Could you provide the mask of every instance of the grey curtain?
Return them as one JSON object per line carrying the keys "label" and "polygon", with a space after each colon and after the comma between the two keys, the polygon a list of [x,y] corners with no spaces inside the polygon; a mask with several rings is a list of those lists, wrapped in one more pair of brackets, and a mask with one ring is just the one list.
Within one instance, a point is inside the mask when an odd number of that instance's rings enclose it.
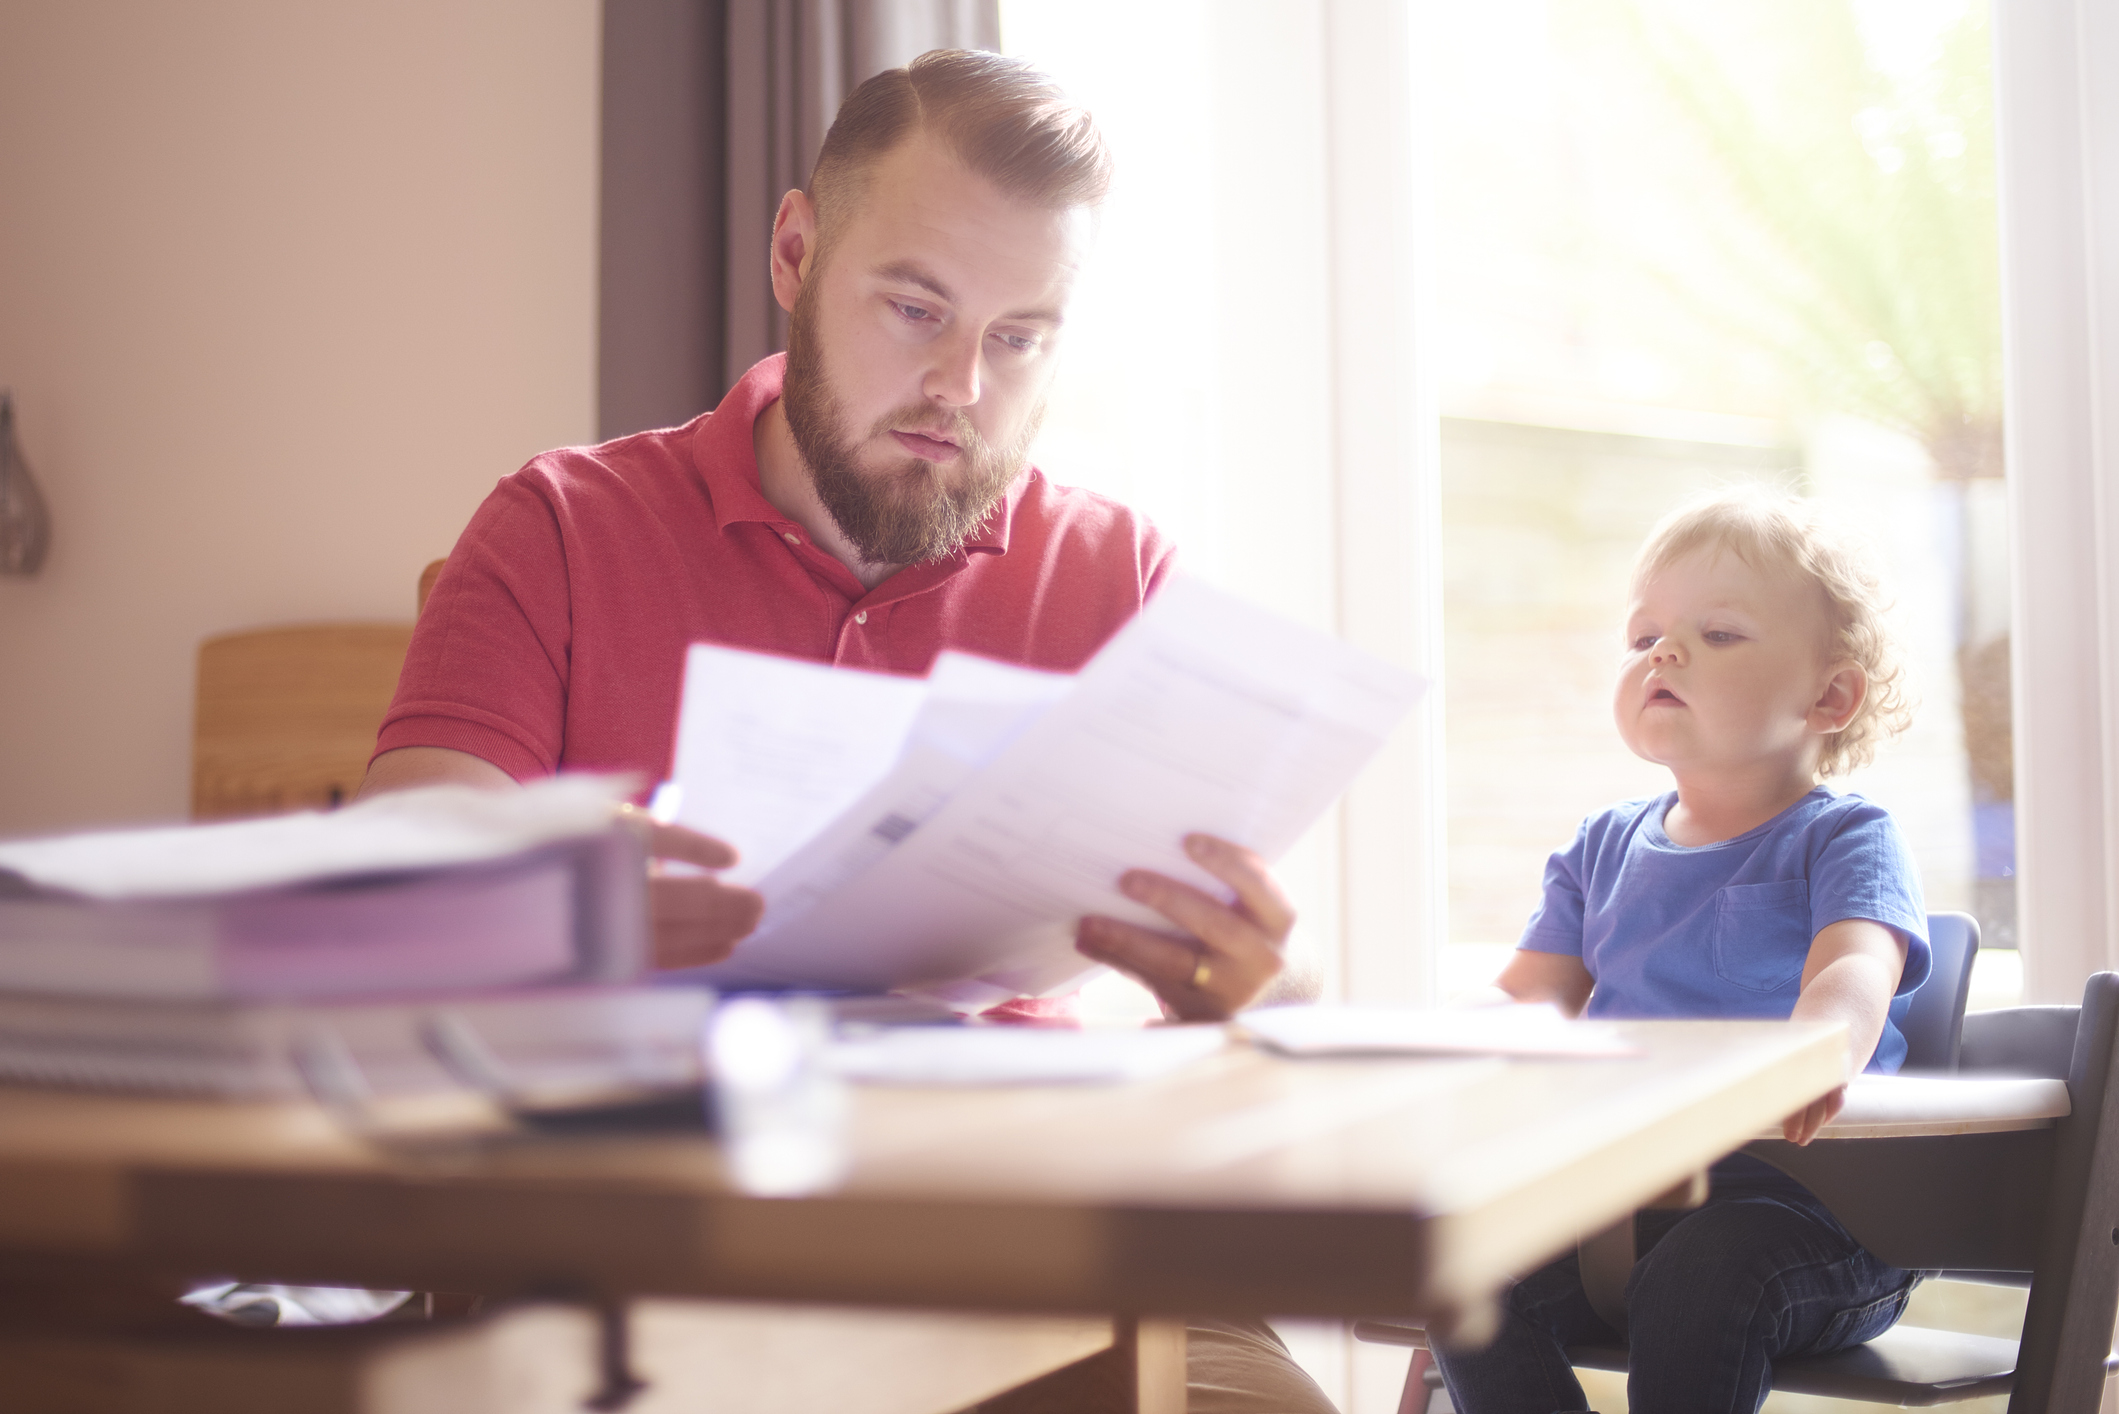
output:
{"label": "grey curtain", "polygon": [[772,218],[785,191],[802,186],[839,103],[860,81],[936,47],[999,49],[998,0],[605,0],[604,21],[599,348],[599,427],[604,438],[684,421],[712,404],[754,361],[784,346],[785,319],[770,291],[767,250]]}

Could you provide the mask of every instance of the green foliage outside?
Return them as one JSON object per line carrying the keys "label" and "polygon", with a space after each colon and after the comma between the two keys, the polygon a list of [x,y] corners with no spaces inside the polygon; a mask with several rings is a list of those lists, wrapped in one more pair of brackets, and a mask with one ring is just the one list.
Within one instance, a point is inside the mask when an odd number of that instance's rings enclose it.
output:
{"label": "green foliage outside", "polygon": [[1984,6],[1968,3],[1920,62],[1883,65],[1866,42],[1851,0],[1770,0],[1770,21],[1745,44],[1733,44],[1728,29],[1711,38],[1658,0],[1620,0],[1621,18],[1678,121],[1696,133],[1727,199],[1699,203],[1701,228],[1716,245],[1723,277],[1678,291],[1698,313],[1778,352],[1821,410],[1848,412],[1905,432],[1927,448],[1940,476],[1952,479],[2001,475],[2001,336],[1990,47]]}

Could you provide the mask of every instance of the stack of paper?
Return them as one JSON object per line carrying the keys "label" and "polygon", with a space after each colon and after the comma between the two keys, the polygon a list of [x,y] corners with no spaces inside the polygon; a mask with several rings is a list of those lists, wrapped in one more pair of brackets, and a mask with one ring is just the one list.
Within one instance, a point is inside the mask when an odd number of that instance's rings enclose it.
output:
{"label": "stack of paper", "polygon": [[176,998],[295,998],[472,988],[562,980],[623,980],[643,969],[645,940],[637,847],[610,823],[618,786],[610,779],[572,776],[511,793],[442,787],[380,797],[342,810],[209,825],[103,832],[0,844],[0,988],[56,994]]}
{"label": "stack of paper", "polygon": [[1414,675],[1187,579],[1174,580],[1075,677],[1041,674],[945,652],[926,681],[851,672],[704,645],[690,650],[676,754],[680,822],[735,843],[744,857],[734,877],[763,891],[768,907],[760,930],[702,977],[727,986],[929,991],[971,1011],[1016,996],[1071,991],[1093,967],[1072,948],[1072,922],[1090,912],[1168,926],[1115,888],[1126,869],[1150,868],[1226,897],[1226,889],[1183,854],[1186,833],[1216,833],[1275,860],[1330,806],[1408,711],[1423,687]]}
{"label": "stack of paper", "polygon": [[294,1086],[293,1056],[300,1037],[328,1031],[357,1063],[378,1067],[368,1083],[381,1090],[430,1088],[441,1073],[419,1037],[423,1019],[438,1006],[465,1006],[493,1021],[518,1056],[596,1053],[599,1066],[623,1068],[629,1029],[651,1035],[678,1000],[697,1012],[701,998],[628,1000],[648,960],[642,860],[637,839],[612,823],[621,781],[575,776],[503,793],[445,787],[385,796],[341,810],[201,826],[105,832],[0,844],[0,1077],[49,1083],[241,1095],[285,1093]]}
{"label": "stack of paper", "polygon": [[713,997],[704,989],[601,985],[593,988],[542,988],[382,1001],[148,1003],[0,994],[0,1079],[29,1084],[240,1098],[288,1097],[308,1093],[296,1056],[305,1039],[326,1032],[345,1048],[368,1091],[385,1096],[454,1091],[466,1082],[438,1059],[428,1038],[433,1023],[448,1017],[469,1028],[502,1067],[511,1087],[530,1091],[697,1085],[699,1078],[698,1030]]}

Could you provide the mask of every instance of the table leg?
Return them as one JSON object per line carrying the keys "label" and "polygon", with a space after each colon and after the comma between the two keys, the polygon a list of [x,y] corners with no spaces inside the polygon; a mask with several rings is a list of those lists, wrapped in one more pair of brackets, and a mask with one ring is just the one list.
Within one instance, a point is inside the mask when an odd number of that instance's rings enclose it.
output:
{"label": "table leg", "polygon": [[1134,1402],[1131,1414],[1186,1414],[1186,1329],[1182,1317],[1139,1317],[1119,1320],[1114,1327],[1115,1349],[1122,1352],[1130,1348]]}

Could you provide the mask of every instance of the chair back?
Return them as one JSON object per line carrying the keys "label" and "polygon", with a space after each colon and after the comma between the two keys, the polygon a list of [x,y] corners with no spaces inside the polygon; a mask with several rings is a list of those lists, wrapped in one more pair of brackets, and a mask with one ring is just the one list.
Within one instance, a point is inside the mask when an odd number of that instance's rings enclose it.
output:
{"label": "chair back", "polygon": [[413,631],[409,623],[344,623],[303,625],[231,634],[206,640],[199,649],[193,744],[192,816],[200,820],[267,814],[303,808],[328,808],[352,798],[360,786]]}
{"label": "chair back", "polygon": [[446,558],[435,560],[426,565],[418,579],[416,598],[416,611],[422,611],[446,562]]}
{"label": "chair back", "polygon": [[1968,1014],[1964,1019],[1958,1065],[1960,1072],[2065,1079],[2070,1077],[2081,1009],[2079,1005],[2029,1005]]}
{"label": "chair back", "polygon": [[2050,1188],[2046,1196],[2047,1219],[2026,1312],[2012,1410],[2095,1411],[2101,1406],[2119,1299],[2119,1143],[2119,1005],[2119,973],[2092,975],[2085,988],[2067,1076],[2072,1113],[2057,1128]]}
{"label": "chair back", "polygon": [[1958,1069],[1960,1044],[1973,963],[1979,946],[1979,927],[1973,916],[1955,911],[1929,914],[1927,918],[1932,970],[1921,986],[1894,1006],[1892,1019],[1907,1042],[1902,1071],[1952,1071]]}

